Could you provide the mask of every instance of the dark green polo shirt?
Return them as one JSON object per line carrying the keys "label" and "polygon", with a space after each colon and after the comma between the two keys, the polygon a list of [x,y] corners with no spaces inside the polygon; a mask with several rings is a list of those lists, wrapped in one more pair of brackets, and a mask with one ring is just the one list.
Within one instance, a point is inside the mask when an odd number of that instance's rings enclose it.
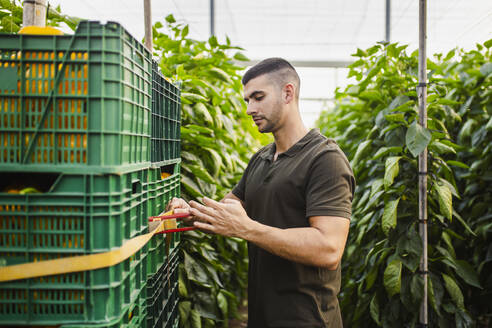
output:
{"label": "dark green polo shirt", "polygon": [[[252,157],[240,181],[233,190],[233,194],[244,202],[248,216],[263,224],[283,229],[309,226],[309,216],[337,216],[350,219],[352,198],[355,187],[355,182],[351,168],[345,156],[336,143],[320,134],[318,129],[313,129],[293,146],[273,161],[276,148],[274,143],[263,148]],[[276,256],[249,242],[248,328],[284,327],[342,327],[337,297],[340,287],[340,267],[335,270],[305,265]]]}

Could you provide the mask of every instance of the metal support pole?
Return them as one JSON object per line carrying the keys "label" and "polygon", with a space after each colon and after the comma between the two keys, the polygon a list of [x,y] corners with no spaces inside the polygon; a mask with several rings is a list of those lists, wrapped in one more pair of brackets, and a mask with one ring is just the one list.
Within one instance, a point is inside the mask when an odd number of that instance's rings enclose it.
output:
{"label": "metal support pole", "polygon": [[[422,240],[423,251],[420,263],[420,274],[423,280],[424,291],[420,311],[420,323],[421,327],[427,327],[428,323],[428,270],[427,247],[427,148],[419,155],[419,233]],[[418,96],[420,125],[425,128],[427,127],[427,116],[426,103],[427,91],[426,40],[427,36],[426,32],[427,14],[426,0],[419,0],[419,46],[418,71],[419,83],[417,89]]]}
{"label": "metal support pole", "polygon": [[151,0],[144,0],[144,15],[145,35],[145,46],[148,50],[152,52],[153,45],[152,42],[152,23],[151,4]]}
{"label": "metal support pole", "polygon": [[23,3],[23,27],[30,26],[38,26],[42,27],[46,26],[46,12],[47,8],[46,4],[47,0],[25,0]]}
{"label": "metal support pole", "polygon": [[214,36],[215,34],[215,9],[214,0],[210,0],[210,32],[211,36]]}
{"label": "metal support pole", "polygon": [[386,16],[385,23],[385,41],[389,43],[390,41],[390,33],[391,15],[391,0],[386,0],[386,13],[385,18]]}

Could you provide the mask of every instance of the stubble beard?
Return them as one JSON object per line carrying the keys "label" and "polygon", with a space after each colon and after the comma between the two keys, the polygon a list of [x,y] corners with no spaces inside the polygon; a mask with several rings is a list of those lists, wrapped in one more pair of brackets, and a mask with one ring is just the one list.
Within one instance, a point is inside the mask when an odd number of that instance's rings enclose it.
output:
{"label": "stubble beard", "polygon": [[265,126],[261,128],[259,126],[259,132],[262,133],[272,133],[278,130],[279,128],[279,124],[282,110],[280,101],[278,101],[274,106],[274,108],[270,116],[271,117],[265,117],[261,118],[265,121]]}

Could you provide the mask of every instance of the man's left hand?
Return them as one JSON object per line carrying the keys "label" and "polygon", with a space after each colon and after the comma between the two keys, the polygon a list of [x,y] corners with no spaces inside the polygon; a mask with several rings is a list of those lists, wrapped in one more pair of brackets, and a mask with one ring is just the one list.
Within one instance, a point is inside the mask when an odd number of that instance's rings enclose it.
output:
{"label": "man's left hand", "polygon": [[223,203],[204,197],[203,200],[204,205],[194,201],[190,201],[189,204],[191,206],[190,213],[195,216],[198,220],[193,223],[198,229],[226,236],[244,238],[250,229],[254,221],[248,217],[248,215],[239,201],[231,199],[225,199]]}

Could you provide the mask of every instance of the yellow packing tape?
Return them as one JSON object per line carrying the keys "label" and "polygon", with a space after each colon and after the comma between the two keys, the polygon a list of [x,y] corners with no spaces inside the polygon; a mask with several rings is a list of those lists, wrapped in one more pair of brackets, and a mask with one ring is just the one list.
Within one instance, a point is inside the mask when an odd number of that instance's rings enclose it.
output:
{"label": "yellow packing tape", "polygon": [[[115,265],[125,260],[134,254],[144,246],[157,233],[176,226],[176,220],[166,220],[160,222],[156,227],[146,234],[132,238],[125,243],[120,248],[108,252],[50,260],[0,267],[0,282],[8,281],[60,274],[98,269]],[[172,214],[172,210],[163,214],[168,215]],[[165,221],[174,221],[174,223],[170,222]]]}

